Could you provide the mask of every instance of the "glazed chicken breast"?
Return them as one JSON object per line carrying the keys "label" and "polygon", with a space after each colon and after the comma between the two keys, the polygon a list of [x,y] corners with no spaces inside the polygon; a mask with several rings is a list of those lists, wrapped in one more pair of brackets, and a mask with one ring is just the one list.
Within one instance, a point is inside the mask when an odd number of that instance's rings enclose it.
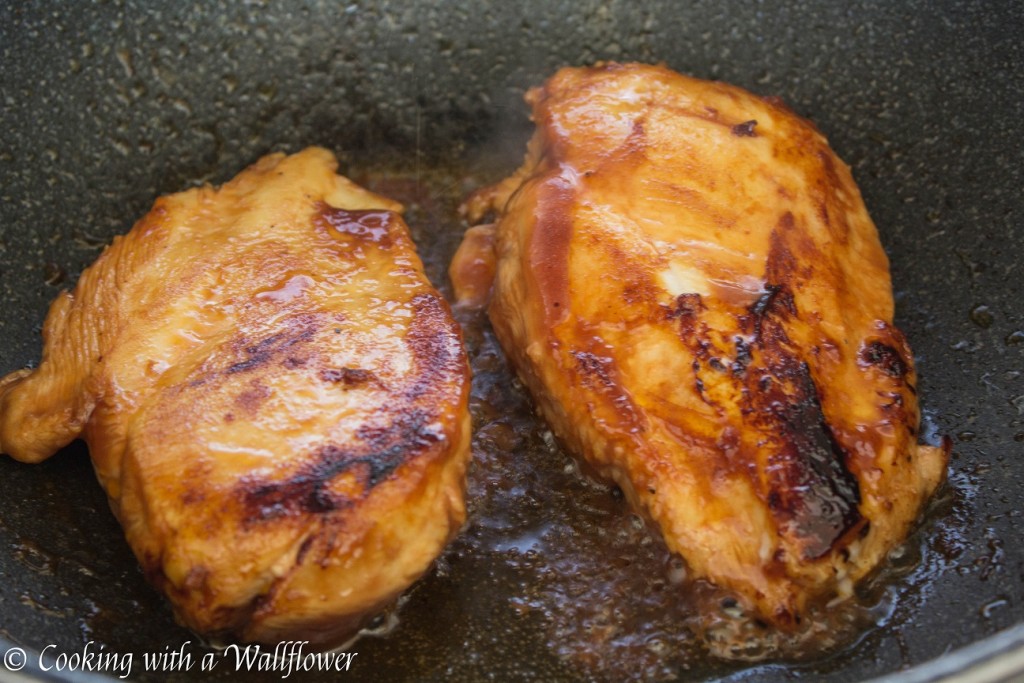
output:
{"label": "glazed chicken breast", "polygon": [[270,154],[218,189],[204,187],[161,198],[125,237],[120,237],[83,273],[73,293],[61,293],[45,319],[43,358],[37,369],[15,372],[0,381],[0,450],[24,462],[38,462],[80,435],[86,440],[100,482],[148,579],[168,596],[181,623],[210,636],[269,642],[294,639],[337,645],[423,573],[464,521],[464,477],[469,455],[468,368],[458,328],[445,301],[427,280],[397,205],[335,174],[336,160],[327,150],[312,148],[292,156]]}
{"label": "glazed chicken breast", "polygon": [[566,68],[527,95],[536,127],[523,167],[511,177],[469,198],[462,208],[472,223],[495,211],[496,223],[471,228],[450,269],[458,297],[467,305],[481,304],[490,293],[489,315],[499,340],[559,439],[621,487],[630,501],[659,527],[670,549],[685,558],[695,578],[704,578],[738,595],[754,613],[782,628],[798,624],[813,599],[841,599],[904,538],[945,473],[945,450],[917,444],[919,418],[912,355],[903,336],[893,325],[893,300],[886,256],[851,175],[815,127],[778,103],[727,85],[689,78],[657,66],[605,64],[592,68]]}

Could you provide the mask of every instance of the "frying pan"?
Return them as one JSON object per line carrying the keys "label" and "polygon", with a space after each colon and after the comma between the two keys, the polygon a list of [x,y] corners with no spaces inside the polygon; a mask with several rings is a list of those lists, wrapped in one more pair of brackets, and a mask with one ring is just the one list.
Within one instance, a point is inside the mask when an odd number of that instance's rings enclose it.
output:
{"label": "frying pan", "polygon": [[[986,2],[632,1],[415,3],[309,1],[286,3],[5,3],[0,12],[2,127],[0,131],[0,373],[39,361],[40,329],[49,301],[96,257],[101,247],[145,212],[155,196],[204,182],[223,182],[264,153],[319,144],[339,152],[344,173],[404,201],[431,278],[446,289],[445,267],[462,229],[453,213],[459,196],[515,167],[529,131],[522,93],[561,66],[605,59],[664,62],[676,70],[778,96],[818,125],[853,169],[891,260],[899,326],[907,333],[918,359],[926,433],[954,439],[949,484],[886,572],[862,590],[868,625],[852,642],[798,661],[727,662],[717,659],[650,608],[665,551],[611,490],[577,471],[533,416],[481,319],[464,319],[474,370],[475,463],[470,480],[471,517],[464,534],[394,613],[350,649],[359,653],[348,675],[365,680],[690,679],[853,681],[899,672],[900,680],[935,680],[949,675],[1001,681],[1020,674],[1024,652],[1024,545],[1018,530],[1024,505],[1024,243],[1020,127],[1024,112],[1024,6],[1014,0]],[[209,672],[145,672],[141,655],[184,646],[197,657],[209,649],[174,622],[165,603],[144,581],[91,471],[85,447],[77,442],[38,467],[0,459],[0,648],[25,647],[30,675],[84,678],[83,672],[39,671],[37,652],[79,652],[89,640],[111,652],[134,653],[133,678],[224,679],[241,675],[226,663]],[[280,672],[248,672],[254,680],[281,680]],[[302,673],[302,681],[333,675]]]}

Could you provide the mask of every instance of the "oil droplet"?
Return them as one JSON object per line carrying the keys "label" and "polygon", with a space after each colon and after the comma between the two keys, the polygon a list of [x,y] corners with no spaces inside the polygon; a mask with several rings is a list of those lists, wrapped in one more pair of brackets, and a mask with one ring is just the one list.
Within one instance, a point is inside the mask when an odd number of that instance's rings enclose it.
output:
{"label": "oil droplet", "polygon": [[132,62],[132,55],[129,50],[123,48],[116,50],[116,56],[124,71],[126,78],[132,78],[134,75],[134,70]]}
{"label": "oil droplet", "polygon": [[188,116],[191,116],[192,112],[192,108],[188,102],[179,98],[171,99],[170,103],[173,108],[183,113]]}
{"label": "oil droplet", "polygon": [[1014,435],[1014,440],[1017,442],[1024,442],[1024,432],[1019,432]]}
{"label": "oil droplet", "polygon": [[1017,410],[1018,414],[1024,415],[1024,395],[1019,395],[1009,400],[1010,404],[1014,406]]}
{"label": "oil droplet", "polygon": [[973,353],[982,348],[982,344],[979,340],[973,342],[966,340],[961,340],[949,346],[952,350],[961,351],[968,353]]}
{"label": "oil droplet", "polygon": [[986,604],[979,610],[982,617],[986,619],[991,619],[994,611],[1001,607],[1009,606],[1009,601],[1004,598],[998,598]]}
{"label": "oil droplet", "polygon": [[14,557],[31,570],[37,573],[45,575],[52,575],[54,572],[54,558],[34,544],[30,542],[24,542],[14,546]]}
{"label": "oil droplet", "polygon": [[43,271],[46,285],[55,286],[61,284],[66,278],[66,272],[61,266],[53,262],[48,262],[44,264]]}
{"label": "oil droplet", "polygon": [[84,232],[80,232],[76,231],[73,235],[73,240],[80,248],[87,249],[98,249],[106,246],[107,242],[105,238]]}
{"label": "oil droplet", "polygon": [[1024,343],[1024,330],[1018,330],[1009,334],[1005,339],[1005,343],[1008,345],[1014,345]]}
{"label": "oil droplet", "polygon": [[975,324],[984,329],[990,328],[994,321],[994,316],[990,308],[986,305],[976,305],[970,312],[970,318]]}
{"label": "oil droplet", "polygon": [[919,438],[920,442],[926,445],[937,447],[943,445],[943,439],[938,422],[937,416],[931,411],[926,409],[922,411],[920,422],[920,431]]}
{"label": "oil droplet", "polygon": [[21,594],[19,601],[20,603],[33,609],[41,614],[52,617],[64,618],[70,615],[49,606],[39,600],[26,592]]}

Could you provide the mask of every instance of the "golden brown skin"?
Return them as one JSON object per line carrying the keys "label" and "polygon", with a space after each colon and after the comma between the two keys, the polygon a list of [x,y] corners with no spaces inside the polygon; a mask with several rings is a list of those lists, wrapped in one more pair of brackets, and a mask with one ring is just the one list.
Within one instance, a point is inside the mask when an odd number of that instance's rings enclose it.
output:
{"label": "golden brown skin", "polygon": [[87,441],[98,477],[148,578],[169,596],[179,619],[197,632],[264,643],[296,638],[327,644],[344,639],[421,575],[464,521],[464,475],[469,455],[468,370],[459,330],[442,298],[427,281],[396,204],[335,175],[336,161],[327,150],[312,148],[292,156],[268,155],[219,189],[205,187],[158,199],[150,213],[110,246],[82,276],[73,293],[63,293],[52,306],[44,328],[44,357],[37,370],[16,372],[0,382],[0,450],[24,462],[38,462],[80,435]]}
{"label": "golden brown skin", "polygon": [[[463,208],[472,221],[495,209],[496,274],[489,311],[497,335],[558,436],[612,480],[659,526],[670,548],[685,557],[694,574],[735,592],[767,620],[784,627],[798,623],[811,598],[841,598],[903,538],[944,475],[947,453],[917,444],[918,412],[911,352],[892,322],[893,306],[887,260],[849,171],[814,127],[779,104],[727,85],[684,77],[661,67],[610,64],[564,70],[527,95],[537,127],[525,164],[514,176],[470,198]],[[451,272],[457,293],[472,303],[487,286],[465,262],[486,263],[484,227],[459,250]]]}

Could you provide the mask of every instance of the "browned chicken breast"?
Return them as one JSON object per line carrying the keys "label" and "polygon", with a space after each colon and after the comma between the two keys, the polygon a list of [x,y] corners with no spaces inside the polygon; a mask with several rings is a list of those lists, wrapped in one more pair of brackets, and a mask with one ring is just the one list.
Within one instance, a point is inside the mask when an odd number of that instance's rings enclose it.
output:
{"label": "browned chicken breast", "polygon": [[151,211],[83,273],[73,293],[63,293],[52,306],[44,328],[44,356],[37,370],[16,372],[0,381],[0,450],[24,462],[38,462],[80,435],[87,441],[98,477],[148,578],[168,595],[181,622],[204,634],[270,642],[295,638],[330,644],[348,636],[422,574],[464,520],[464,476],[469,454],[468,369],[458,328],[441,296],[427,281],[396,204],[335,175],[335,157],[315,147],[293,156],[269,155],[219,189],[205,187],[158,199]]}
{"label": "browned chicken breast", "polygon": [[780,104],[731,86],[687,78],[661,67],[608,64],[592,68],[567,68],[527,95],[537,127],[524,165],[514,176],[470,198],[463,208],[472,221],[497,210],[497,224],[471,229],[450,270],[458,295],[470,303],[481,300],[491,272],[497,270],[488,311],[497,335],[557,435],[619,486],[660,528],[670,548],[684,557],[692,572],[738,594],[757,613],[780,627],[798,623],[812,598],[841,598],[903,538],[946,472],[944,450],[917,445],[918,413],[912,356],[904,338],[893,325],[893,301],[886,257],[850,173],[816,129]]}

